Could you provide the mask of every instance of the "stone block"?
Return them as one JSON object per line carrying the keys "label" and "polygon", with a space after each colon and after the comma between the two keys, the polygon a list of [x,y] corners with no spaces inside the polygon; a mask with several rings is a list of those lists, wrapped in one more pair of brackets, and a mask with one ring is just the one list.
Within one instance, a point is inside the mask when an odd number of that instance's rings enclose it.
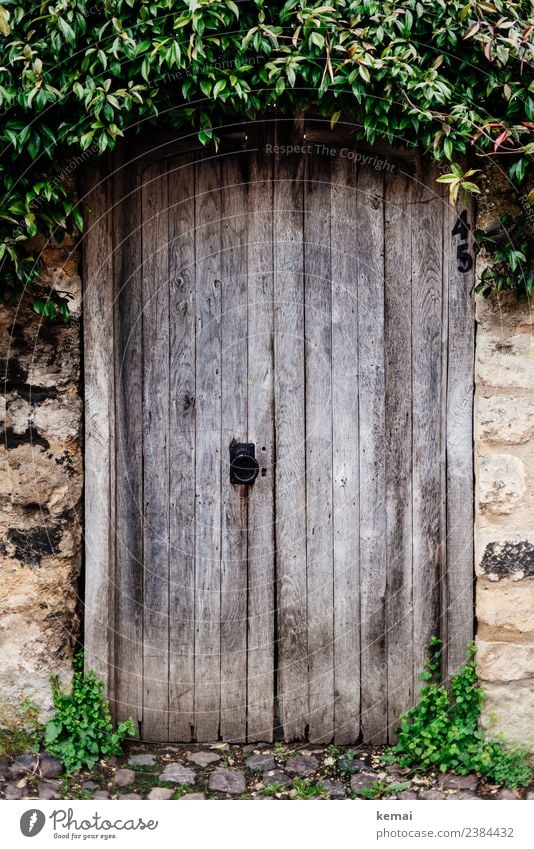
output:
{"label": "stone block", "polygon": [[534,644],[516,644],[508,642],[489,642],[477,641],[477,671],[480,678],[484,681],[510,681],[534,678]]}
{"label": "stone block", "polygon": [[476,406],[475,417],[477,438],[489,442],[499,444],[522,444],[534,437],[534,398],[504,396],[496,395],[488,398],[479,398]]}
{"label": "stone block", "polygon": [[477,582],[476,608],[478,622],[491,628],[504,629],[508,632],[517,632],[518,636],[534,632],[534,578],[527,578],[521,581],[513,581],[506,578],[498,582],[493,582],[482,579]]}
{"label": "stone block", "polygon": [[186,767],[179,763],[169,763],[159,776],[159,780],[182,785],[193,785],[196,780],[196,774],[193,770]]}
{"label": "stone block", "polygon": [[230,795],[242,795],[246,790],[246,782],[244,773],[238,770],[224,769],[217,769],[210,775],[209,782],[209,790],[213,792],[218,792]]}
{"label": "stone block", "polygon": [[514,512],[522,502],[526,491],[525,472],[524,462],[514,455],[498,453],[480,457],[478,464],[477,497],[480,510],[484,513],[498,515],[505,515]]}
{"label": "stone block", "polygon": [[530,528],[519,530],[495,530],[491,528],[478,528],[475,534],[475,567],[478,575],[487,577],[490,581],[496,581],[503,578],[510,578],[515,581],[527,577],[534,576],[534,529]]}
{"label": "stone block", "polygon": [[521,744],[526,746],[534,753],[534,678],[529,680],[519,680],[511,682],[483,682],[483,686],[487,696],[484,708],[483,725],[493,733],[502,733],[510,743]]}
{"label": "stone block", "polygon": [[497,388],[513,388],[532,389],[534,382],[534,340],[530,333],[511,335],[507,328],[503,328],[502,333],[479,333],[477,340],[476,367],[476,377],[479,384]]}

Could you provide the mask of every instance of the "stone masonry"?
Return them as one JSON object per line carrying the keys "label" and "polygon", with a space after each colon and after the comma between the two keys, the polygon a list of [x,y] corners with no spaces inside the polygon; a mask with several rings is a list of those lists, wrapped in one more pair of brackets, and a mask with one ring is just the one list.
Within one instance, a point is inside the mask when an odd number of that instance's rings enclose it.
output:
{"label": "stone masonry", "polygon": [[43,252],[44,282],[75,294],[72,323],[43,322],[29,307],[27,298],[22,308],[13,307],[0,309],[0,369],[2,384],[0,459],[0,683],[0,727],[22,720],[20,701],[27,696],[41,709],[43,719],[50,706],[50,673],[56,673],[64,683],[70,678],[74,643],[79,634],[78,581],[81,561],[82,405],[80,394],[80,301],[81,281],[77,274],[77,258],[68,242]]}
{"label": "stone masonry", "polygon": [[476,468],[476,521],[475,550],[477,581],[477,612],[478,672],[488,696],[486,706],[486,725],[505,733],[508,738],[534,747],[534,340],[533,331],[534,317],[528,305],[508,296],[496,301],[478,301],[477,308],[476,403],[475,410]]}
{"label": "stone masonry", "polygon": [[[509,740],[524,744],[534,750],[534,317],[531,304],[507,294],[485,300],[477,297],[475,428],[476,514],[475,547],[477,638],[477,657],[479,677],[487,696],[484,721],[487,728],[504,733]],[[511,204],[504,181],[495,172],[479,205],[479,226],[488,227]]]}

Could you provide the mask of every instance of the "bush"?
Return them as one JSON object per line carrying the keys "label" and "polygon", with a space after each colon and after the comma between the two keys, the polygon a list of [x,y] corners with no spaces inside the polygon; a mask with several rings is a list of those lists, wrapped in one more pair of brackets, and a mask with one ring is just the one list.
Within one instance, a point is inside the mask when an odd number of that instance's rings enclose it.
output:
{"label": "bush", "polygon": [[490,737],[480,726],[479,722],[485,694],[478,685],[475,666],[475,647],[470,645],[465,666],[451,679],[450,692],[439,681],[441,641],[435,638],[430,642],[430,656],[421,677],[426,683],[421,689],[419,703],[401,716],[397,743],[386,753],[385,760],[421,770],[438,769],[442,772],[452,771],[462,775],[475,772],[509,788],[527,785],[532,777],[527,762],[527,751],[520,747],[510,748],[504,739],[496,736]]}
{"label": "bush", "polygon": [[74,772],[84,767],[91,769],[100,758],[122,753],[121,744],[126,736],[135,734],[132,719],[119,723],[114,731],[108,702],[103,693],[103,682],[97,679],[92,671],[83,672],[83,656],[80,652],[75,658],[73,682],[70,694],[61,690],[57,676],[51,677],[55,714],[45,727],[45,743],[48,750],[62,761],[68,773]]}

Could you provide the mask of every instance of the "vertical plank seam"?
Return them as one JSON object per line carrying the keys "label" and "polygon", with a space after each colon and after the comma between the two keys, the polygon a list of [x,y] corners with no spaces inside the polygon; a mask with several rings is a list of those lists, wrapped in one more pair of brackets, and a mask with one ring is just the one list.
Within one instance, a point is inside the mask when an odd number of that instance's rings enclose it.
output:
{"label": "vertical plank seam", "polygon": [[441,380],[440,403],[441,407],[440,424],[440,474],[441,486],[440,519],[440,594],[439,635],[442,641],[441,675],[444,680],[448,678],[449,635],[448,572],[448,449],[447,430],[449,359],[449,309],[450,283],[449,264],[451,260],[450,239],[448,239],[450,211],[446,196],[439,195],[442,199],[441,209],[442,213],[442,236],[441,257],[442,263],[441,352]]}
{"label": "vertical plank seam", "polygon": [[[109,376],[111,399],[111,407],[115,412],[112,422],[109,427],[109,450],[113,455],[110,461],[109,492],[109,502],[113,507],[113,515],[109,517],[108,532],[109,557],[108,590],[108,613],[110,620],[106,625],[108,636],[107,641],[108,687],[110,701],[116,712],[116,683],[115,656],[116,624],[117,620],[116,611],[116,518],[117,514],[116,505],[117,456],[116,447],[117,405],[116,390],[116,342],[117,338],[116,327],[116,321],[117,311],[115,307],[115,264],[113,216],[113,187],[108,185],[106,192],[107,207],[106,212],[106,227],[108,234],[108,246],[111,250],[111,255],[107,263],[107,279],[110,292],[111,325],[113,361]],[[112,175],[115,170],[111,166],[111,171]],[[108,205],[111,199],[111,211]],[[107,162],[111,160],[108,155]]]}
{"label": "vertical plank seam", "polygon": [[334,351],[333,341],[334,337],[333,324],[334,300],[332,227],[332,166],[329,162],[330,171],[329,222],[329,276],[330,298],[330,471],[331,507],[330,527],[331,539],[331,587],[332,609],[331,634],[331,644],[332,690],[331,694],[332,702],[331,741],[335,741],[336,725],[336,621],[335,615],[336,609],[335,578],[335,531],[334,508],[335,501],[334,472],[334,427],[333,423],[334,413],[333,405],[334,399],[334,369],[333,365]]}
{"label": "vertical plank seam", "polygon": [[[383,401],[383,417],[382,421],[384,438],[384,458],[382,503],[384,514],[384,524],[386,545],[388,540],[387,481],[387,460],[388,456],[386,442],[387,432],[386,409],[386,396],[388,375],[387,348],[386,302],[387,296],[386,265],[386,188],[385,171],[381,171],[382,235],[382,326],[383,334],[382,351],[383,385],[382,397]],[[385,699],[384,714],[385,718],[384,741],[389,743],[389,686],[388,665],[389,651],[388,586],[388,553],[386,547],[384,553],[384,560],[382,566],[384,570],[384,598],[382,603],[384,631],[385,690]]]}
{"label": "vertical plank seam", "polygon": [[[276,299],[276,260],[275,237],[275,208],[277,180],[276,157],[272,157],[270,174],[272,187],[271,196],[271,261],[272,265],[271,284],[272,302],[271,306],[272,314],[271,358],[273,379],[272,386],[272,454],[271,458],[272,480],[272,520],[273,570],[272,593],[273,615],[272,619],[273,649],[273,737],[276,737],[277,730],[281,728],[280,703],[279,697],[280,681],[279,667],[280,657],[278,638],[278,564],[277,541],[277,515],[276,511],[277,499],[277,416],[276,393],[276,330],[277,326]],[[273,124],[270,128],[272,134],[269,138],[275,143],[277,139],[277,125]]]}
{"label": "vertical plank seam", "polygon": [[167,501],[167,708],[166,721],[167,731],[166,738],[170,739],[171,719],[171,685],[170,678],[171,668],[170,611],[171,581],[171,540],[170,536],[171,514],[170,469],[170,434],[171,412],[171,349],[170,294],[171,287],[170,272],[170,212],[169,189],[169,159],[164,159],[166,208],[165,212],[167,237],[167,279],[166,283],[167,293],[167,393],[167,419],[165,452],[166,466]]}
{"label": "vertical plank seam", "polygon": [[471,485],[470,490],[473,494],[471,501],[471,561],[470,576],[472,617],[471,638],[474,639],[476,626],[475,605],[474,539],[475,533],[475,481],[474,477],[475,473],[474,451],[475,427],[474,417],[475,413],[474,398],[476,378],[476,340],[478,329],[476,317],[475,291],[477,254],[474,250],[474,232],[478,210],[478,204],[475,194],[471,201],[472,224],[473,228],[471,235],[471,249],[474,256],[474,260],[469,289],[470,311],[472,332],[471,341],[471,425],[470,441],[471,455]]}
{"label": "vertical plank seam", "polygon": [[309,169],[308,158],[304,157],[304,177],[301,183],[301,231],[303,235],[302,242],[302,300],[303,322],[303,390],[304,412],[303,419],[304,441],[304,479],[303,483],[305,494],[304,502],[305,514],[304,520],[305,536],[305,577],[306,641],[307,693],[307,707],[303,707],[305,711],[304,722],[304,736],[308,741],[310,718],[310,670],[309,621],[308,555],[309,548],[308,539],[308,494],[307,490],[308,468],[307,433],[307,370],[306,366],[307,346],[306,320],[307,316],[306,305],[307,278],[306,269],[307,252],[306,247],[306,230],[307,212],[306,208],[307,190],[307,185],[309,178]]}
{"label": "vertical plank seam", "polygon": [[412,697],[415,696],[416,686],[415,655],[415,630],[414,567],[414,494],[415,490],[414,471],[415,462],[414,451],[414,361],[414,214],[418,208],[416,204],[419,199],[421,172],[421,155],[418,151],[416,159],[414,176],[415,184],[415,198],[410,209],[410,279],[411,283],[410,290],[410,367],[411,385],[410,406],[411,432],[410,436],[411,456],[410,470],[411,486],[411,515],[410,519],[411,529],[411,585],[410,589],[411,603],[412,647]]}
{"label": "vertical plank seam", "polygon": [[[381,397],[382,401],[381,418],[382,445],[384,460],[381,484],[381,500],[384,517],[384,528],[387,540],[386,477],[386,447],[385,443],[386,435],[386,375],[387,363],[386,340],[386,262],[385,239],[385,171],[381,170],[381,201],[382,223],[382,376]],[[382,729],[382,742],[388,742],[388,702],[389,696],[387,666],[389,638],[388,633],[387,604],[387,580],[388,576],[387,563],[387,551],[384,545],[381,567],[383,571],[383,582],[382,586],[383,596],[381,606],[381,613],[384,630],[384,649],[382,655],[384,667],[385,698],[382,713],[386,727]]]}
{"label": "vertical plank seam", "polygon": [[328,256],[330,303],[330,402],[329,406],[330,414],[330,518],[329,522],[331,546],[330,567],[331,594],[332,604],[331,631],[331,656],[330,654],[332,688],[330,696],[332,704],[330,727],[330,743],[335,739],[335,585],[334,568],[335,564],[334,555],[335,532],[334,525],[334,438],[333,415],[334,382],[333,361],[333,305],[334,297],[333,293],[332,232],[332,199],[333,169],[331,159],[329,165],[329,200],[328,239],[329,251]]}
{"label": "vertical plank seam", "polygon": [[[361,245],[361,230],[358,226],[356,290],[356,310],[357,314],[356,325],[358,329],[357,350],[358,374],[358,401],[357,405],[358,415],[358,488],[358,550],[357,554],[358,572],[359,652],[359,728],[361,737],[363,729],[363,698],[362,675],[363,668],[362,623],[362,607],[361,564],[361,506],[362,502],[361,493],[362,468],[361,435],[361,379],[360,318],[360,301],[361,263],[360,249]],[[355,206],[356,220],[360,221],[358,215],[361,202],[361,196],[359,183],[360,169],[358,165],[356,172],[355,181],[356,192],[355,197]]]}
{"label": "vertical plank seam", "polygon": [[[249,501],[248,496],[245,501],[245,541],[244,546],[239,546],[245,555],[245,567],[246,571],[245,586],[245,649],[247,661],[244,665],[245,671],[244,693],[245,703],[245,742],[248,742],[248,705],[249,682],[248,667],[249,645],[250,599],[250,573],[249,550],[249,537],[250,531],[249,524],[250,518]],[[247,360],[245,371],[247,378],[247,384],[246,388],[247,398],[246,408],[247,412],[247,443],[250,439],[249,426],[249,410],[250,394],[249,390],[250,372],[250,325],[249,321],[250,315],[249,305],[250,291],[250,279],[248,259],[248,249],[250,237],[249,231],[250,215],[246,215],[245,243],[243,247],[243,255],[247,257],[247,292],[246,296],[247,310]],[[249,179],[247,183],[246,202],[246,212],[248,212],[250,202],[251,152],[247,146],[245,156],[248,156],[248,166],[247,171]],[[242,563],[239,568],[244,568]]]}
{"label": "vertical plank seam", "polygon": [[478,329],[476,318],[475,291],[477,254],[474,249],[474,236],[477,213],[477,200],[475,194],[471,200],[470,205],[472,228],[469,238],[469,245],[474,257],[473,266],[470,277],[470,282],[468,295],[469,301],[469,313],[471,321],[470,341],[471,391],[470,420],[471,424],[470,433],[471,481],[470,490],[472,494],[470,516],[471,514],[470,571],[471,629],[470,639],[473,640],[475,636],[476,624],[475,595],[475,569],[474,554],[475,520],[475,464],[474,460],[475,442],[475,427],[474,429],[476,374],[476,340]]}
{"label": "vertical plank seam", "polygon": [[[413,270],[413,212],[414,208],[413,203],[410,207],[409,221],[410,233],[409,243],[410,247],[410,273],[409,278],[410,294],[410,348],[409,352],[410,360],[410,438],[409,442],[411,450],[410,455],[410,519],[411,537],[410,542],[411,550],[410,579],[410,622],[412,669],[410,692],[410,698],[413,703],[415,693],[414,678],[414,645],[415,635],[414,630],[413,567],[413,527],[414,505],[413,470],[414,465],[413,456],[413,438],[414,430],[413,409],[414,387],[413,358],[413,293],[414,289]],[[412,181],[410,192],[410,202],[414,198],[414,184],[417,192],[420,154],[415,159],[415,165],[414,172],[415,182]]]}
{"label": "vertical plank seam", "polygon": [[[223,434],[223,405],[222,400],[223,382],[222,378],[223,366],[223,329],[222,325],[223,305],[222,254],[222,217],[219,215],[218,228],[218,257],[217,270],[219,274],[219,300],[218,307],[219,349],[219,378],[218,382],[219,394],[220,425],[219,430],[219,503],[218,508],[219,528],[218,576],[219,580],[218,638],[219,644],[218,719],[218,727],[217,738],[221,741],[222,727],[222,688],[223,684],[222,669],[222,621],[223,601],[222,594],[223,590],[222,567],[223,506],[222,444]],[[218,179],[218,190],[221,191],[224,173],[223,160],[216,158],[216,172]]]}
{"label": "vertical plank seam", "polygon": [[198,388],[196,383],[197,367],[197,288],[198,284],[197,265],[197,188],[198,156],[193,154],[192,170],[193,190],[193,275],[194,279],[193,294],[193,301],[191,308],[193,319],[193,331],[192,335],[193,357],[192,373],[194,377],[194,396],[195,402],[193,408],[194,421],[192,426],[194,458],[192,466],[193,474],[193,532],[191,606],[192,623],[193,657],[192,664],[193,710],[191,732],[192,741],[197,736],[196,721],[196,631],[197,626],[196,617],[197,539],[196,529],[197,525],[197,479],[196,466],[197,444],[197,400]]}
{"label": "vertical plank seam", "polygon": [[[356,317],[357,338],[355,342],[357,377],[357,402],[356,406],[357,424],[357,443],[358,459],[356,465],[358,477],[357,486],[355,488],[357,500],[357,581],[358,603],[356,608],[358,612],[358,623],[353,626],[358,629],[358,657],[353,660],[358,666],[358,737],[362,736],[362,632],[361,623],[362,619],[361,564],[361,494],[360,490],[361,474],[360,404],[360,390],[361,384],[360,363],[360,334],[359,259],[357,256],[356,271],[356,277],[354,290]],[[355,172],[353,180],[354,220],[358,220],[359,193],[358,188],[360,165],[355,165]]]}
{"label": "vertical plank seam", "polygon": [[[219,370],[220,392],[219,415],[219,434],[220,466],[222,466],[223,434],[223,320],[223,277],[224,269],[222,263],[222,221],[227,213],[226,205],[228,200],[228,193],[223,183],[225,175],[224,160],[218,159],[215,153],[215,161],[218,178],[218,186],[220,202],[219,209],[219,250],[218,259],[220,271],[219,302],[220,313],[219,330]],[[222,468],[220,468],[219,479],[219,615],[219,714],[217,738],[221,740],[223,725],[223,672],[222,651],[223,647],[222,632],[224,626],[223,619],[223,526],[225,522],[225,505],[223,498]],[[224,144],[224,137],[221,143]]]}
{"label": "vertical plank seam", "polygon": [[[271,409],[272,413],[271,452],[270,463],[271,467],[272,489],[271,529],[272,551],[272,582],[270,594],[273,613],[272,622],[272,690],[273,697],[270,741],[274,738],[275,732],[278,702],[277,697],[277,657],[278,653],[277,640],[277,620],[276,587],[277,576],[276,565],[276,423],[275,358],[275,281],[274,258],[274,209],[275,187],[275,158],[271,156],[271,166],[268,171],[270,182],[271,213],[270,218],[271,244],[271,268],[270,283],[271,305],[271,332],[270,347],[272,376],[271,387]],[[268,138],[274,143],[274,128],[271,123],[267,125]]]}
{"label": "vertical plank seam", "polygon": [[[142,563],[141,595],[142,604],[141,613],[141,636],[143,648],[141,652],[141,668],[142,674],[140,735],[141,739],[144,719],[145,685],[145,661],[144,654],[145,626],[145,579],[146,575],[145,546],[145,535],[144,531],[145,519],[145,431],[143,425],[143,433],[141,441],[141,473],[140,477],[142,514],[141,541]],[[142,173],[138,165],[137,171],[141,194],[141,238],[142,242],[141,291],[143,309],[141,323],[141,376],[142,380],[141,395],[141,421],[144,426],[145,416],[145,398],[144,387],[145,365],[145,311],[144,307],[145,299],[145,258],[143,247],[144,238],[143,215],[144,204],[143,200],[144,190],[142,182]]]}

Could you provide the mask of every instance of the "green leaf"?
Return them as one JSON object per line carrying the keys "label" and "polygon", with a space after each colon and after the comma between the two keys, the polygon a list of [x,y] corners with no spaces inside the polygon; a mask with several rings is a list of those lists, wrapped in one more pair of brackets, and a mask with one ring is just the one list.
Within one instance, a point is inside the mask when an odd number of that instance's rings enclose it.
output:
{"label": "green leaf", "polygon": [[462,184],[462,188],[472,193],[476,193],[479,194],[480,192],[480,188],[475,184],[471,182],[467,181],[463,181]]}
{"label": "green leaf", "polygon": [[[49,744],[56,740],[61,733],[62,729],[62,725],[59,723],[53,721],[49,721],[46,725],[45,730],[45,742]],[[38,314],[42,314],[42,310],[40,308],[35,310]],[[34,303],[34,310],[35,308],[35,301]],[[41,304],[44,302],[38,302]]]}
{"label": "green leaf", "polygon": [[341,115],[341,111],[337,111],[333,113],[331,117],[330,124],[331,129],[335,129],[334,128],[338,121]]}
{"label": "green leaf", "polygon": [[0,32],[2,36],[6,37],[10,35],[11,31],[10,24],[9,26],[10,13],[5,7],[0,5]]}
{"label": "green leaf", "polygon": [[213,97],[216,98],[218,97],[220,93],[224,91],[226,87],[226,81],[222,79],[223,80],[218,80],[215,84],[213,88]]}
{"label": "green leaf", "polygon": [[66,40],[71,44],[75,44],[76,38],[74,31],[67,21],[63,17],[59,16],[57,21],[59,29]]}
{"label": "green leaf", "polygon": [[371,82],[371,79],[369,71],[365,66],[360,64],[358,69],[360,77],[366,82],[369,83]]}
{"label": "green leaf", "polygon": [[315,31],[310,34],[310,42],[321,50],[324,49],[325,41],[325,37],[320,33]]}
{"label": "green leaf", "polygon": [[443,148],[446,158],[450,161],[453,159],[454,151],[452,140],[449,138],[445,138],[443,144]]}

